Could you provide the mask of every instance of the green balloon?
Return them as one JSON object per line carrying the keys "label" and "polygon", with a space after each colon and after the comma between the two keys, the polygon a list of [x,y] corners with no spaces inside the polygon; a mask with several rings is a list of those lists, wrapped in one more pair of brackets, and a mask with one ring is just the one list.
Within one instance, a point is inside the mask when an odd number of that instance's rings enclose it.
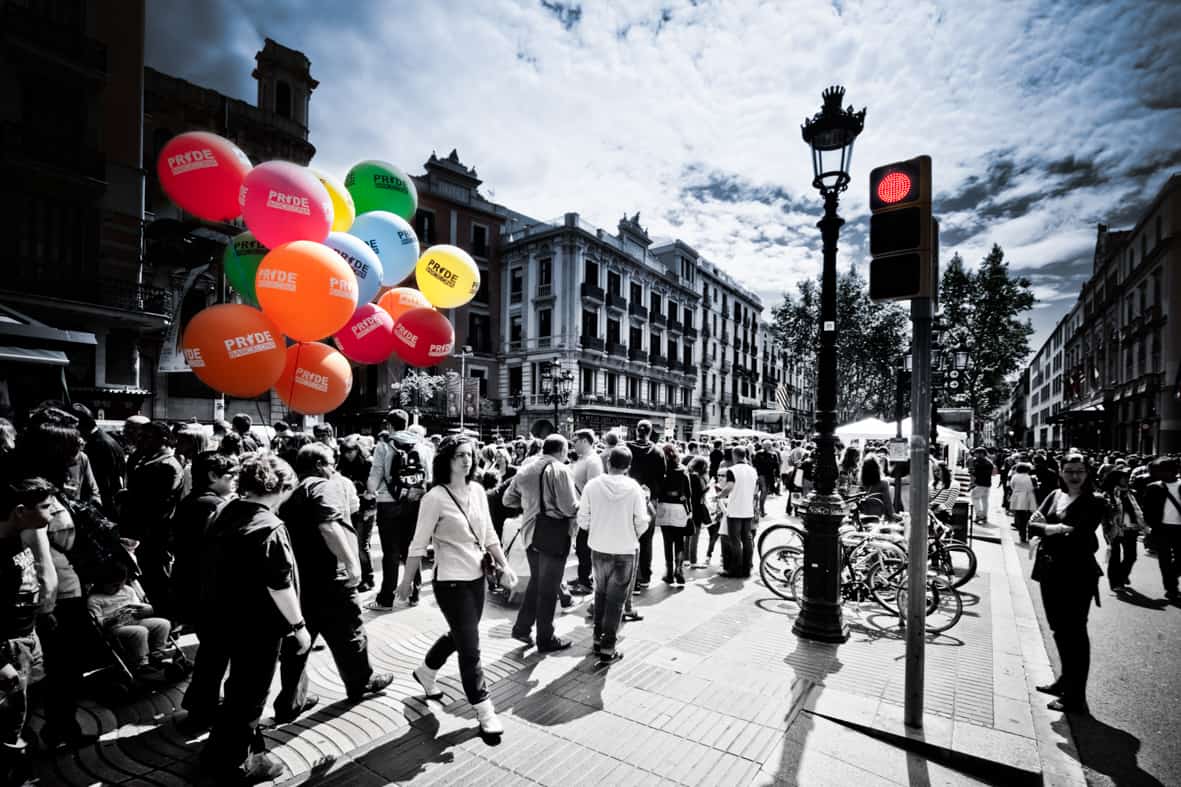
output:
{"label": "green balloon", "polygon": [[244,302],[258,308],[258,302],[255,290],[255,276],[260,263],[269,250],[248,231],[234,237],[226,246],[223,256],[223,266],[226,276],[234,290],[241,296]]}
{"label": "green balloon", "polygon": [[347,173],[344,184],[354,201],[357,215],[376,210],[384,210],[395,214],[412,223],[418,205],[418,196],[414,182],[403,170],[389,163],[376,160],[367,160],[357,164]]}

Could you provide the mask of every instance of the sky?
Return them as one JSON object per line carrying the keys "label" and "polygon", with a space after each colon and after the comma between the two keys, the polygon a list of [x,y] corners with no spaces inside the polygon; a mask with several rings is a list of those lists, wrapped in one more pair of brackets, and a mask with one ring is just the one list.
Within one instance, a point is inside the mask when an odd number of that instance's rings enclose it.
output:
{"label": "sky", "polygon": [[1073,303],[1091,268],[1098,222],[1130,229],[1170,174],[1181,171],[1181,8],[1177,0],[914,2],[707,0],[394,0],[340,3],[239,0],[151,0],[148,4],[146,65],[252,103],[256,100],[254,57],[267,37],[307,54],[318,86],[310,102],[310,140],[318,148],[314,163],[342,177],[356,161],[377,157],[417,175],[433,150],[442,158],[455,148],[464,164],[477,168],[487,198],[542,220],[577,211],[585,221],[614,232],[621,216],[637,213],[653,238],[679,238],[763,297],[766,320],[786,289],[819,272],[821,200],[811,186],[811,155],[799,132],[802,120],[818,111],[827,85],[845,85],[846,104],[869,110],[853,155],[851,188],[842,196],[839,265],[867,269],[868,173],[876,166],[926,153],[933,158],[934,212],[941,222],[941,259],[957,253],[973,268],[998,243],[1015,273],[1029,277],[1039,303],[1031,313],[1034,350]]}

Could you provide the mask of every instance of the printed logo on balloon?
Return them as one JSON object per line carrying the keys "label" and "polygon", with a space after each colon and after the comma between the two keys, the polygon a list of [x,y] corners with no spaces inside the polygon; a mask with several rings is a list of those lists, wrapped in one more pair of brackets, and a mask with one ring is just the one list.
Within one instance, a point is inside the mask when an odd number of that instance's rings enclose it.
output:
{"label": "printed logo on balloon", "polygon": [[454,346],[454,331],[451,324],[444,315],[435,309],[427,307],[408,309],[396,322],[394,328],[394,352],[407,364],[420,368],[430,367],[438,364],[450,356]]}
{"label": "printed logo on balloon", "polygon": [[212,133],[195,131],[180,134],[168,141],[162,149],[157,162],[157,172],[161,186],[171,200],[184,210],[202,219],[219,222],[231,221],[242,214],[238,199],[245,177],[251,171],[251,164],[247,156],[232,142]]}
{"label": "printed logo on balloon", "polygon": [[322,242],[330,232],[333,220],[332,202],[327,190],[310,171],[293,163],[281,161],[270,161],[257,166],[244,178],[241,196],[243,220],[256,239],[271,250],[285,243],[301,240]]}
{"label": "printed logo on balloon", "polygon": [[306,415],[320,415],[334,410],[344,402],[351,390],[352,382],[352,371],[348,361],[340,352],[325,344],[317,342],[302,342],[288,347],[286,351],[286,362],[274,387],[276,393],[288,408]]}
{"label": "printed logo on balloon", "polygon": [[295,241],[276,247],[264,257],[256,273],[255,287],[261,308],[279,327],[282,332],[296,341],[314,341],[334,334],[342,328],[357,309],[357,280],[351,266],[337,252],[325,245],[308,241]]}
{"label": "printed logo on balloon", "polygon": [[359,215],[349,230],[350,234],[362,240],[380,258],[383,267],[382,284],[388,287],[394,287],[401,283],[413,273],[420,253],[420,246],[414,230],[403,218],[387,211],[374,211]]}
{"label": "printed logo on balloon", "polygon": [[429,247],[418,260],[415,271],[418,287],[435,308],[448,309],[460,307],[472,300],[480,287],[480,272],[473,258],[465,251],[455,246],[443,244]]}
{"label": "printed logo on balloon", "polygon": [[286,360],[283,337],[280,330],[268,316],[254,308],[240,304],[222,304],[206,308],[193,317],[186,328],[182,340],[182,350],[189,366],[200,380],[215,390],[234,397],[252,398],[260,395],[273,386],[283,370]]}

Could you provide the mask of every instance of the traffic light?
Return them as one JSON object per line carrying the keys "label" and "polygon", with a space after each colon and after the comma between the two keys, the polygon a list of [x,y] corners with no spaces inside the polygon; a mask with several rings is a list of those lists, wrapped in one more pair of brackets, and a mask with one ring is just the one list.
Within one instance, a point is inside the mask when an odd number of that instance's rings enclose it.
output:
{"label": "traffic light", "polygon": [[872,257],[869,278],[870,298],[876,301],[933,297],[935,286],[932,256],[935,232],[931,211],[931,158],[924,155],[873,169],[870,174],[870,253]]}

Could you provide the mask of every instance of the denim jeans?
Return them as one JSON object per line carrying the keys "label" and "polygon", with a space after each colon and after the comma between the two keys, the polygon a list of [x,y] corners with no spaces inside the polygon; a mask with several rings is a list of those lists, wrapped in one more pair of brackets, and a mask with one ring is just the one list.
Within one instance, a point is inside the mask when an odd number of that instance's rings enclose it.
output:
{"label": "denim jeans", "polygon": [[594,617],[594,640],[602,657],[614,655],[617,636],[626,602],[630,596],[631,586],[635,571],[636,558],[634,554],[622,555],[592,552],[595,580]]}
{"label": "denim jeans", "polygon": [[113,633],[123,655],[131,669],[149,663],[149,654],[160,653],[168,644],[168,639],[171,632],[171,625],[168,620],[157,617],[145,617],[126,625],[115,627]]}
{"label": "denim jeans", "polygon": [[577,581],[585,587],[592,587],[592,565],[591,550],[588,544],[588,531],[580,528],[576,536],[575,545],[575,552],[578,560]]}
{"label": "denim jeans", "polygon": [[457,653],[462,683],[469,703],[475,705],[488,697],[481,660],[478,628],[484,607],[485,583],[483,578],[466,581],[435,581],[434,586],[435,600],[448,623],[449,631],[440,637],[428,651],[424,660],[427,667],[434,670],[440,669],[452,653]]}
{"label": "denim jeans", "polygon": [[1113,538],[1109,545],[1110,553],[1107,569],[1108,582],[1112,588],[1129,583],[1131,568],[1137,559],[1137,543],[1140,534],[1138,530],[1130,529],[1124,531],[1120,536]]}
{"label": "denim jeans", "polygon": [[364,507],[353,515],[352,519],[358,542],[358,555],[361,566],[362,582],[373,583],[373,570],[370,545],[372,533],[376,522],[376,505],[370,505],[368,508]]}
{"label": "denim jeans", "polygon": [[513,635],[524,635],[530,633],[536,623],[538,645],[549,643],[554,639],[553,621],[565,567],[565,559],[542,553],[530,547],[526,552],[531,574],[517,618],[513,627]]}
{"label": "denim jeans", "polygon": [[737,575],[746,577],[750,576],[753,566],[753,553],[754,549],[752,529],[753,519],[746,517],[728,517],[728,528],[731,553],[733,564],[729,570]]}
{"label": "denim jeans", "polygon": [[637,582],[647,584],[651,582],[653,551],[652,543],[656,527],[654,524],[650,524],[644,534],[639,537],[639,561],[637,569]]}
{"label": "denim jeans", "polygon": [[981,486],[977,485],[972,487],[971,492],[971,498],[974,511],[974,517],[977,522],[987,522],[989,510],[989,499],[991,491],[991,486]]}

